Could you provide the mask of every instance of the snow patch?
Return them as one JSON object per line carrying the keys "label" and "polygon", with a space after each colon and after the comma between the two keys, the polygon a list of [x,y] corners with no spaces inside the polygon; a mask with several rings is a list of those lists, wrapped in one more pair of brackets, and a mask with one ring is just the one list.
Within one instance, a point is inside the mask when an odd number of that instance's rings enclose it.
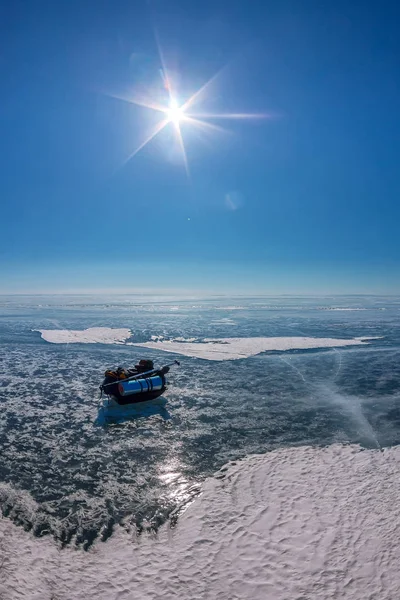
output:
{"label": "snow patch", "polygon": [[131,330],[127,328],[116,329],[104,327],[95,327],[82,330],[34,330],[40,332],[43,339],[48,342],[57,344],[70,343],[90,343],[113,344],[119,344],[124,342],[131,337]]}
{"label": "snow patch", "polygon": [[87,553],[68,547],[60,551],[49,538],[36,538],[4,518],[0,519],[0,554],[3,558],[0,576],[0,595],[6,600],[17,598],[72,600],[122,600],[139,597],[145,599],[195,598],[213,600],[245,599],[268,600],[339,598],[343,600],[396,599],[400,588],[398,529],[400,522],[400,446],[381,451],[362,450],[357,446],[333,445],[325,448],[304,447],[279,450],[228,464],[204,484],[202,493],[180,518],[175,528],[163,527],[156,538],[144,535],[138,541],[135,535],[121,528],[105,543],[98,543]]}
{"label": "snow patch", "polygon": [[201,342],[194,342],[190,340],[183,341],[181,337],[170,341],[151,341],[140,343],[132,343],[132,345],[179,354],[187,356],[219,361],[224,360],[231,360],[244,358],[268,351],[280,351],[340,347],[362,345],[375,338],[369,337],[360,337],[348,339],[299,337],[255,337],[251,338],[237,338],[205,339]]}
{"label": "snow patch", "polygon": [[214,325],[223,325],[234,326],[238,324],[233,320],[233,319],[229,318],[221,318],[210,322]]}
{"label": "snow patch", "polygon": [[368,310],[367,308],[363,308],[343,307],[320,307],[319,310],[334,311],[364,311]]}

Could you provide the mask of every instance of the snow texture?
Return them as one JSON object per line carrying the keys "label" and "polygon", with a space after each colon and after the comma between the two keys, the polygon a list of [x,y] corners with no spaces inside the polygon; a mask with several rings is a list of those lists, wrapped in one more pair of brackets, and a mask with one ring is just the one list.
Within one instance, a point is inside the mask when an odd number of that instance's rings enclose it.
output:
{"label": "snow texture", "polygon": [[192,340],[182,341],[182,338],[169,341],[165,340],[150,341],[141,343],[131,343],[133,345],[205,359],[218,361],[240,359],[256,355],[268,351],[279,351],[313,349],[353,346],[365,344],[368,340],[376,338],[360,337],[347,339],[300,337],[249,337],[239,338],[231,338],[213,339],[209,338],[197,343]]}
{"label": "snow texture", "polygon": [[88,553],[68,547],[60,551],[49,538],[36,539],[4,518],[0,520],[0,597],[4,600],[82,600],[159,600],[185,599],[210,600],[334,600],[394,600],[400,597],[400,546],[398,542],[400,480],[399,475],[400,447],[363,451],[357,446],[332,445],[324,448],[304,447],[278,450],[265,455],[253,455],[239,462],[231,462],[204,484],[202,493],[180,518],[174,529],[164,526],[157,537],[143,536],[139,539],[121,527],[106,543],[98,542]]}
{"label": "snow texture", "polygon": [[131,330],[127,328],[116,329],[103,327],[93,327],[83,330],[38,330],[45,341],[58,344],[69,343],[92,343],[111,344],[122,343],[131,337]]}

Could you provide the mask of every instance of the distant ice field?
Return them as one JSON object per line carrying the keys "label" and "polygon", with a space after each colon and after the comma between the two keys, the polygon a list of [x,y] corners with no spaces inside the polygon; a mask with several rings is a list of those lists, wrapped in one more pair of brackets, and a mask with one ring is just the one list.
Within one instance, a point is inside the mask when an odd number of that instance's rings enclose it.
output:
{"label": "distant ice field", "polygon": [[[38,535],[50,534],[58,540],[88,547],[96,538],[107,539],[119,523],[131,523],[140,530],[156,528],[172,515],[173,521],[197,495],[203,481],[230,460],[279,448],[349,442],[373,449],[400,444],[400,299],[392,297],[278,298],[151,298],[139,296],[109,297],[4,297],[0,297],[0,449],[0,504],[4,515]],[[130,366],[142,357],[151,358],[160,366],[178,357],[182,366],[170,371],[166,405],[133,419],[105,426],[97,424],[99,387],[105,368],[121,365]],[[216,360],[215,351],[224,353]]]}

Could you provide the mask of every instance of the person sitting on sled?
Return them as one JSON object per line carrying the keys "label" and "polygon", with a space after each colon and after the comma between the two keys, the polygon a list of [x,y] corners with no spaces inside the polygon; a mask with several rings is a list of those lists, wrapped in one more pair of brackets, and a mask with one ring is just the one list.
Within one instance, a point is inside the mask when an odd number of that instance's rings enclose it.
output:
{"label": "person sitting on sled", "polygon": [[167,366],[159,370],[155,370],[153,361],[148,359],[141,359],[134,367],[135,373],[131,373],[134,374],[147,373],[148,376],[159,375],[164,375],[169,372],[169,367]]}

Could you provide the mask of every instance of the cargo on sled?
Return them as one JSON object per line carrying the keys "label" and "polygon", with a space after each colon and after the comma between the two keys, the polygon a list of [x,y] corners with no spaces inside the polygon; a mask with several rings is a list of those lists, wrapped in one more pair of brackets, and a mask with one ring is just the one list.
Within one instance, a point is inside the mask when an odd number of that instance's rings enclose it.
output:
{"label": "cargo on sled", "polygon": [[101,393],[106,395],[107,399],[105,403],[106,406],[123,406],[132,405],[156,399],[164,393],[167,388],[165,376],[172,365],[179,364],[176,360],[172,363],[160,368],[154,368],[154,364],[152,360],[142,359],[131,369],[126,369],[119,367],[114,370],[110,369],[105,372],[104,380],[100,387]]}

